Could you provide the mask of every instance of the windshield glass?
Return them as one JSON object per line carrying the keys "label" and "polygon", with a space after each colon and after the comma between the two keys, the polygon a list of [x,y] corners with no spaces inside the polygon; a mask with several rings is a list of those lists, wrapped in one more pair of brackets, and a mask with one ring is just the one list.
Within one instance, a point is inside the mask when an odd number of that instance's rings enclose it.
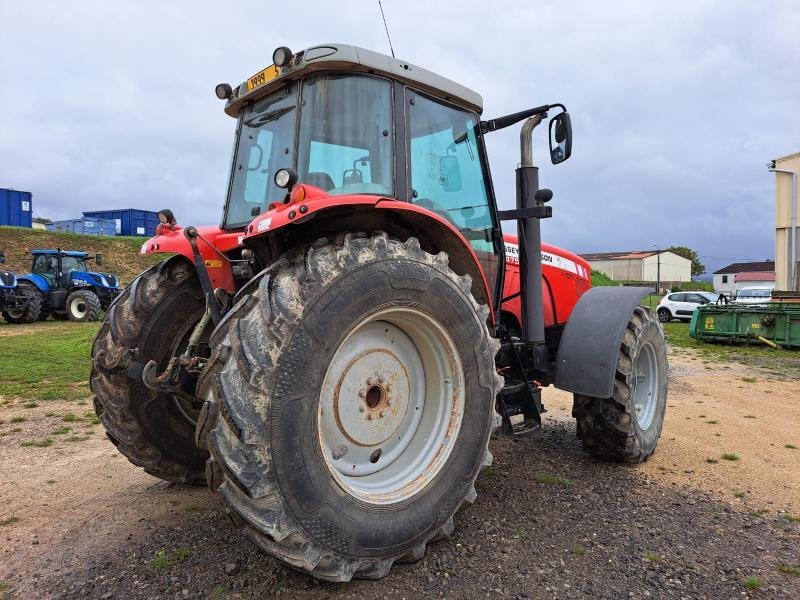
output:
{"label": "windshield glass", "polygon": [[258,214],[264,210],[269,202],[280,201],[287,193],[276,186],[273,179],[275,171],[281,168],[291,167],[294,163],[293,157],[297,84],[290,83],[285,87],[254,103],[242,113],[238,143],[236,148],[227,206],[224,222],[227,227],[238,227],[246,225]]}
{"label": "windshield glass", "polygon": [[[272,202],[281,202],[287,192],[274,184],[274,173],[281,168],[294,168],[298,174],[298,181],[323,189],[331,195],[352,194],[369,194],[392,196],[394,163],[391,115],[392,95],[390,82],[380,78],[356,75],[337,75],[325,74],[307,78],[300,84],[292,83],[256,102],[242,113],[224,223],[227,228],[243,227]],[[302,106],[298,128],[297,123],[297,106]],[[298,104],[298,93],[303,100]]]}
{"label": "windshield glass", "polygon": [[81,258],[74,257],[68,256],[64,256],[62,259],[62,270],[63,274],[68,274],[74,271],[87,271],[85,259]]}

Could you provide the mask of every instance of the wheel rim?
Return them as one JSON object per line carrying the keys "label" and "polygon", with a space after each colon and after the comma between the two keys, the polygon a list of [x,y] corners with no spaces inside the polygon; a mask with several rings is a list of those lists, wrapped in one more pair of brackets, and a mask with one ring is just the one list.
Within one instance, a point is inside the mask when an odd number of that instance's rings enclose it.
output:
{"label": "wheel rim", "polygon": [[668,313],[664,310],[662,310],[658,312],[659,320],[662,322],[666,322],[670,319],[668,319]]}
{"label": "wheel rim", "polygon": [[648,341],[641,346],[634,368],[635,379],[633,393],[633,398],[639,426],[643,429],[648,429],[652,422],[656,410],[659,386],[659,375],[657,365],[656,351],[654,345]]}
{"label": "wheel rim", "polygon": [[461,362],[452,339],[434,319],[419,310],[404,308],[381,311],[369,317],[353,329],[337,348],[324,379],[317,412],[318,436],[323,457],[333,477],[344,491],[372,504],[388,504],[405,500],[417,493],[436,477],[451,454],[461,427],[464,409],[464,383]]}
{"label": "wheel rim", "polygon": [[87,310],[87,306],[86,302],[83,298],[77,297],[71,300],[69,309],[71,314],[74,318],[79,319],[85,317]]}

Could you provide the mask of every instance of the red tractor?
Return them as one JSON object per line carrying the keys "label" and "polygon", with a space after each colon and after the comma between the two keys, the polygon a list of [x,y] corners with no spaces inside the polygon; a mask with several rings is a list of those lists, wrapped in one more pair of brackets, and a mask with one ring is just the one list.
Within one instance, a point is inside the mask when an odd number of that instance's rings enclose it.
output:
{"label": "red tractor", "polygon": [[[429,544],[452,533],[454,513],[476,500],[475,478],[492,459],[488,449],[490,434],[527,435],[540,424],[542,387],[551,384],[574,393],[578,436],[591,454],[618,461],[641,462],[654,450],[663,422],[667,391],[666,347],[660,324],[639,302],[647,288],[590,288],[588,263],[573,254],[541,244],[539,219],[550,217],[552,192],[541,188],[531,154],[533,129],[549,115],[550,159],[556,165],[571,156],[571,119],[562,104],[544,105],[493,120],[481,120],[482,97],[467,88],[403,61],[351,46],[326,44],[295,52],[280,46],[273,55],[273,64],[236,87],[220,83],[215,92],[237,125],[226,203],[220,227],[181,227],[169,209],[161,211],[159,231],[140,251],[175,255],[138,276],[113,304],[94,343],[91,382],[96,412],[119,451],[150,474],[174,482],[205,482],[222,497],[234,522],[263,551],[316,577],[333,581],[383,577],[394,563],[419,560]],[[523,121],[515,210],[498,211],[484,143],[486,134]],[[517,221],[520,244],[502,234],[502,220]]]}

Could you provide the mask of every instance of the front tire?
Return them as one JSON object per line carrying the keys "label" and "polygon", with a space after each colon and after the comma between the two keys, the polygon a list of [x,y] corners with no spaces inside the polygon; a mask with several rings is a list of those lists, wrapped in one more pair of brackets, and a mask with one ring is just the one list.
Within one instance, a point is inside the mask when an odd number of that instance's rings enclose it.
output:
{"label": "front tire", "polygon": [[256,289],[238,302],[211,337],[214,351],[200,382],[200,396],[208,399],[199,420],[198,436],[211,450],[207,473],[210,486],[221,495],[247,537],[265,552],[295,568],[329,581],[384,577],[395,561],[413,561],[423,557],[427,544],[452,533],[454,512],[475,500],[474,482],[480,469],[492,460],[488,448],[497,383],[493,360],[498,345],[488,334],[486,306],[479,306],[470,294],[470,277],[453,274],[445,253],[434,256],[421,250],[416,239],[400,242],[381,234],[359,238],[348,234],[332,244],[323,239],[310,248],[294,250],[262,274]]}
{"label": "front tire", "polygon": [[637,463],[645,461],[655,449],[662,430],[667,400],[668,372],[667,349],[662,329],[648,308],[637,307],[629,320],[619,353],[612,397],[607,399],[594,398],[575,394],[572,415],[577,419],[577,435],[586,451],[596,457],[619,462]]}
{"label": "front tire", "polygon": [[27,297],[27,302],[24,308],[20,309],[7,309],[3,311],[3,317],[8,323],[19,324],[28,324],[33,323],[40,319],[44,303],[44,296],[35,285],[27,281],[19,281],[17,287],[17,294],[21,294]]}
{"label": "front tire", "polygon": [[141,366],[154,359],[162,371],[171,358],[184,350],[189,336],[205,310],[205,300],[194,268],[185,258],[177,256],[152,267],[137,277],[110,307],[92,348],[91,386],[95,410],[107,432],[107,436],[132,463],[143,468],[147,473],[168,481],[183,483],[201,483],[204,479],[205,462],[209,453],[196,447],[194,440],[197,413],[175,396],[146,388],[141,379]]}
{"label": "front tire", "polygon": [[670,312],[667,308],[661,308],[657,309],[658,320],[662,323],[667,323],[672,320],[672,316]]}
{"label": "front tire", "polygon": [[96,320],[101,308],[101,304],[99,298],[92,290],[84,289],[80,289],[71,293],[67,298],[65,306],[67,317],[74,322],[88,322]]}

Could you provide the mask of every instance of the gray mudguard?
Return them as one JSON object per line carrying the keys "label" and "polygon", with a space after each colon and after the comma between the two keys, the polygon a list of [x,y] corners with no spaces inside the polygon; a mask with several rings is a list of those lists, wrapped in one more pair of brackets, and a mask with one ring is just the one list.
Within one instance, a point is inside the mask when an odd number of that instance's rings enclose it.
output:
{"label": "gray mudguard", "polygon": [[574,308],[561,338],[557,356],[554,380],[555,387],[578,394],[599,398],[612,397],[617,362],[624,333],[634,309],[642,298],[654,290],[641,287],[595,287],[583,294]]}

